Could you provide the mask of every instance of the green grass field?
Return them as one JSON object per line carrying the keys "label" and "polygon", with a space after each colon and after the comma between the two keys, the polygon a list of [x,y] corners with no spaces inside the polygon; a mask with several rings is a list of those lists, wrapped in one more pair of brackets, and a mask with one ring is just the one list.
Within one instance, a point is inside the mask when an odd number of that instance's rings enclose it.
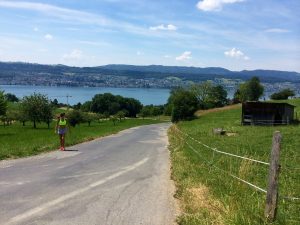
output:
{"label": "green grass field", "polygon": [[[252,225],[267,224],[264,217],[265,194],[257,191],[230,176],[229,173],[246,180],[264,189],[267,187],[268,166],[216,153],[188,138],[172,127],[169,131],[170,145],[172,164],[172,176],[177,186],[176,196],[180,201],[182,214],[178,219],[178,223],[183,225],[220,224]],[[205,113],[196,120],[177,123],[178,129],[209,146],[219,150],[268,162],[271,148],[273,132],[277,130],[281,131],[283,138],[280,158],[281,170],[279,180],[280,184],[279,189],[280,196],[289,196],[300,197],[300,125],[267,127],[261,126],[240,126],[241,106],[226,110]],[[300,201],[291,201],[280,198],[277,213],[277,219],[273,224],[300,224]],[[212,128],[223,128],[232,134],[232,136],[217,136],[212,133]],[[297,106],[298,117],[300,114],[300,99],[288,101]]]}
{"label": "green grass field", "polygon": [[[27,122],[24,128],[19,122],[15,122],[13,125],[4,127],[5,126],[0,126],[0,160],[12,158],[24,157],[58,149],[59,143],[58,135],[54,133],[55,121],[51,125],[51,129],[47,129],[46,124],[38,124],[38,129],[33,129],[31,123]],[[137,126],[152,124],[161,122],[160,120],[148,119],[127,119],[113,125],[112,121],[92,122],[90,127],[86,124],[81,124],[75,128],[71,128],[71,132],[66,135],[66,145],[68,146],[100,137],[109,135],[125,129]]]}

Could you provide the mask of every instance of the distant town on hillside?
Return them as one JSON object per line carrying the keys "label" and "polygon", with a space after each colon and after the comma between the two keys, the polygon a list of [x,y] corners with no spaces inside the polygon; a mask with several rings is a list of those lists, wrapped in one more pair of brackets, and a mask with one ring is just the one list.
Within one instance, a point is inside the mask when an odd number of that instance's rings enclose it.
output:
{"label": "distant town on hillside", "polygon": [[284,88],[289,88],[295,90],[298,96],[300,93],[300,73],[294,72],[270,70],[256,70],[232,71],[218,67],[210,67],[206,68],[190,67],[167,66],[155,65],[145,66],[123,65],[110,65],[95,67],[74,67],[63,65],[45,65],[28,63],[14,62],[0,62],[0,85],[30,85],[53,86],[75,86],[98,87],[155,88],[173,88],[179,86],[187,86],[193,83],[197,83],[208,80],[222,85],[228,89],[235,89],[238,85],[254,76],[259,77],[264,86],[266,91],[270,92],[274,92]]}

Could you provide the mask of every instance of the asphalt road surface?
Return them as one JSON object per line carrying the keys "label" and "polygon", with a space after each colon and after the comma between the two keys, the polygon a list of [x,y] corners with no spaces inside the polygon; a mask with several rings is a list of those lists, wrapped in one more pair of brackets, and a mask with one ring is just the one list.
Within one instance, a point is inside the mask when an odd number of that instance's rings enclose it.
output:
{"label": "asphalt road surface", "polygon": [[11,225],[17,224],[26,225],[84,225],[169,225],[174,224],[176,211],[173,197],[174,187],[170,179],[170,164],[169,160],[167,130],[170,124],[158,124],[129,129],[118,134],[70,147],[65,152],[57,151],[29,158],[3,161],[0,162],[0,224]]}

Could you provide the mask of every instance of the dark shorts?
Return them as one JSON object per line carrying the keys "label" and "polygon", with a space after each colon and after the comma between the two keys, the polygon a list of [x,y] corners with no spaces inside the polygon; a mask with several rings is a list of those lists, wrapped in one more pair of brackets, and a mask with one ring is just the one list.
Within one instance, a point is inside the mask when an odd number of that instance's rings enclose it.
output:
{"label": "dark shorts", "polygon": [[58,128],[58,133],[59,135],[63,135],[67,132],[67,128]]}

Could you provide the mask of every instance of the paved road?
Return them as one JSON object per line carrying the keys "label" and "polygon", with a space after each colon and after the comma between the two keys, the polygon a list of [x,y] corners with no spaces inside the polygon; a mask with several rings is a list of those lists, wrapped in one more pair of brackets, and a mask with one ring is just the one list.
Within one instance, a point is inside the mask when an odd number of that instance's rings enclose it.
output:
{"label": "paved road", "polygon": [[0,224],[12,225],[16,224],[29,225],[82,225],[117,225],[121,224],[128,225],[169,225],[174,223],[175,217],[175,205],[173,197],[174,188],[170,178],[170,168],[168,151],[166,147],[168,143],[166,132],[170,124],[160,124],[129,129],[118,134],[67,148],[66,152],[57,151],[30,158],[4,161],[0,162]]}

